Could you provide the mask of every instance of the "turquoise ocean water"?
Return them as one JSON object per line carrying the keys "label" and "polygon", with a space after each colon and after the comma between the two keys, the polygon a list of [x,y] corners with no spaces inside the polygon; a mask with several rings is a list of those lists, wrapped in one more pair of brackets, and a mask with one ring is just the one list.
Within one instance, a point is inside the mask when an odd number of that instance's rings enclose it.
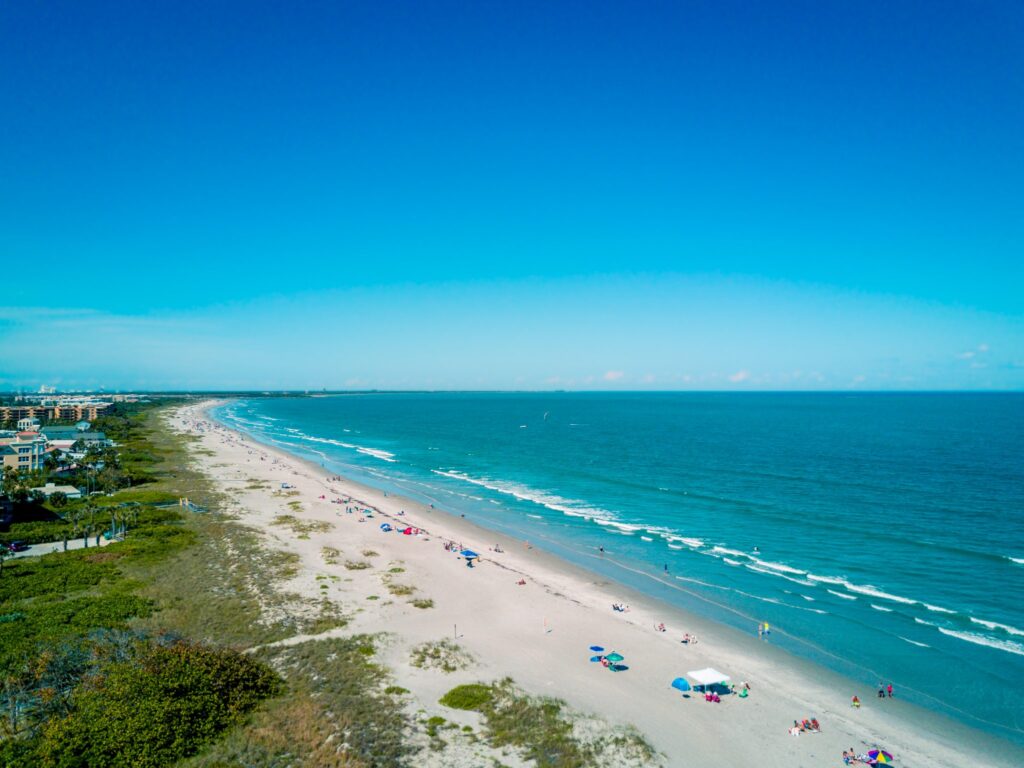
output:
{"label": "turquoise ocean water", "polygon": [[892,679],[899,696],[1024,744],[1024,394],[567,394],[379,394],[232,401],[218,410],[217,418],[252,435],[361,481],[467,516],[475,522],[514,535],[662,599],[752,633],[763,620],[773,625],[771,642],[868,684]]}

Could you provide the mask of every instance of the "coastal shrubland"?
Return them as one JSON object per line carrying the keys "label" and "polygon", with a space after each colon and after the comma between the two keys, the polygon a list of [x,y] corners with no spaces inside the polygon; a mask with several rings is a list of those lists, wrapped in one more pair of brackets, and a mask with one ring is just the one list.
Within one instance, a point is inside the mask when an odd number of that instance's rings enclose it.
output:
{"label": "coastal shrubland", "polygon": [[408,737],[406,715],[401,697],[408,692],[390,685],[387,671],[373,661],[375,638],[362,634],[348,637],[309,641],[298,645],[263,649],[256,656],[288,679],[289,695],[270,701],[247,722],[228,733],[226,738],[183,765],[189,768],[241,765],[263,768],[286,765],[307,768],[351,768],[358,765],[379,768],[398,768],[409,765],[416,748]]}
{"label": "coastal shrubland", "polygon": [[[439,641],[423,643],[414,647],[410,654],[410,664],[415,667],[425,669],[436,669],[448,673],[454,672],[469,667],[473,662],[473,657],[460,646],[447,638]],[[455,707],[464,709],[468,707]]]}
{"label": "coastal shrubland", "polygon": [[329,522],[313,520],[299,518],[293,515],[285,514],[283,515],[277,515],[272,522],[275,525],[287,527],[300,539],[308,539],[311,533],[323,533],[328,531],[333,527]]}
{"label": "coastal shrubland", "polygon": [[95,765],[145,768],[165,766],[193,754],[279,689],[280,680],[268,666],[234,650],[209,648],[184,642],[143,644],[136,650],[131,649],[83,678],[71,693],[63,716],[50,718],[42,728],[33,753],[39,765]]}
{"label": "coastal shrubland", "polygon": [[[128,527],[127,539],[104,547],[74,550],[8,562],[0,581],[0,674],[3,680],[0,704],[0,762],[9,767],[90,765],[163,766],[193,754],[281,687],[278,677],[267,665],[231,649],[185,639],[180,627],[158,632],[147,631],[147,621],[172,626],[164,610],[176,600],[198,599],[205,591],[171,596],[153,592],[151,577],[198,544],[199,534],[179,509],[153,507],[201,491],[202,479],[183,468],[184,455],[174,441],[151,427],[152,413],[137,411],[106,419],[104,427],[122,443],[117,456],[104,458],[141,487],[59,506],[64,517],[30,520],[17,516],[8,536],[58,541],[65,533],[95,532],[112,525]],[[36,512],[49,508],[35,501]]]}
{"label": "coastal shrubland", "polygon": [[483,736],[495,748],[514,747],[541,768],[597,768],[608,765],[639,766],[655,764],[657,756],[652,747],[634,729],[610,728],[605,723],[599,728],[586,728],[584,720],[568,715],[563,702],[549,697],[529,696],[517,689],[511,680],[507,678],[492,684],[468,684],[457,686],[443,696],[438,703],[447,708],[479,712],[484,722]]}

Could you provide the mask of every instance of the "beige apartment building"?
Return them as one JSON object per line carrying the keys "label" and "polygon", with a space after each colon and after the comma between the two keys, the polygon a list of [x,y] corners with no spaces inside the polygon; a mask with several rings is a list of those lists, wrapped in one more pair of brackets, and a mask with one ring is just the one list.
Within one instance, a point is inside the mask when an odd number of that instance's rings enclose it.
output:
{"label": "beige apartment building", "polygon": [[9,406],[0,406],[0,423],[14,423],[20,420],[33,418],[48,421],[92,421],[112,404],[105,402],[86,404],[60,404],[52,405],[30,404],[20,404]]}
{"label": "beige apartment building", "polygon": [[11,438],[0,438],[0,458],[4,467],[28,472],[42,469],[43,460],[47,452],[47,438],[38,432],[20,432]]}

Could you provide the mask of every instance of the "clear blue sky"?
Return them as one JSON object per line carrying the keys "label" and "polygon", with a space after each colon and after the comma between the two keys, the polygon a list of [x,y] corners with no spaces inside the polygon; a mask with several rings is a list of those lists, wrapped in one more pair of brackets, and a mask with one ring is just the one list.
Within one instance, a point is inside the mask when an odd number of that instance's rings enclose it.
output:
{"label": "clear blue sky", "polygon": [[1024,6],[1016,2],[770,3],[706,2],[439,3],[79,2],[5,4],[0,17],[0,386],[223,387],[1023,388],[1024,376]]}

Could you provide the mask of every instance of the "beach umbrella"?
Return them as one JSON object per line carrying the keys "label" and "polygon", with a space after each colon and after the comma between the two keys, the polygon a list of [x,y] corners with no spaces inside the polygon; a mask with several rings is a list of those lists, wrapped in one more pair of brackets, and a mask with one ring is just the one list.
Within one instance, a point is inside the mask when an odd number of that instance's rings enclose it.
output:
{"label": "beach umbrella", "polygon": [[686,679],[682,677],[678,677],[672,681],[671,686],[672,687],[683,692],[689,691],[691,687],[689,683]]}
{"label": "beach umbrella", "polygon": [[879,750],[871,750],[867,753],[869,758],[879,764],[885,764],[893,762],[894,758],[891,754],[883,750]]}
{"label": "beach umbrella", "polygon": [[613,652],[613,653],[606,655],[605,658],[610,662],[620,662],[624,660],[623,656],[617,653]]}
{"label": "beach umbrella", "polygon": [[480,556],[471,550],[465,549],[460,552],[460,555],[469,559],[473,558],[477,558]]}
{"label": "beach umbrella", "polygon": [[595,655],[590,657],[590,662],[598,662],[602,661],[604,657],[603,657],[599,655]]}
{"label": "beach umbrella", "polygon": [[596,652],[603,652],[604,648],[600,646],[595,645],[591,645],[593,646],[590,646],[589,650]]}

